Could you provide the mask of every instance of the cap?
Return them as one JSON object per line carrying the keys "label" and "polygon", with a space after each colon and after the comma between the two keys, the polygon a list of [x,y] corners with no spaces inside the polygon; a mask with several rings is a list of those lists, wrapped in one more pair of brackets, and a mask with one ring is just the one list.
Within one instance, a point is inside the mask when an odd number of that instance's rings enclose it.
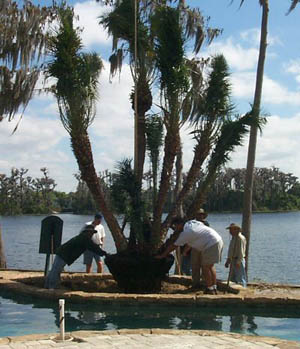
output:
{"label": "cap", "polygon": [[97,219],[102,219],[102,215],[100,213],[96,213],[94,218]]}

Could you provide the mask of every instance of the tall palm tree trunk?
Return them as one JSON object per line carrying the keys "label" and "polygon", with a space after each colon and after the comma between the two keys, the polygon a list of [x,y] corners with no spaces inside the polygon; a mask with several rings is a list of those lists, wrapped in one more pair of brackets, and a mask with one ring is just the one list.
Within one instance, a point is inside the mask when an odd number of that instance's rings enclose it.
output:
{"label": "tall palm tree trunk", "polygon": [[77,134],[71,133],[71,144],[80,169],[82,179],[85,181],[96,203],[99,207],[112,234],[117,250],[121,251],[127,248],[127,242],[125,237],[116,219],[113,215],[112,212],[105,202],[104,194],[97,175],[96,171],[94,167],[93,158],[90,141],[88,135],[85,131],[84,133]]}
{"label": "tall palm tree trunk", "polygon": [[[246,271],[248,276],[248,270],[249,264],[248,259],[250,243],[251,220],[252,216],[252,202],[253,184],[255,160],[257,139],[257,126],[251,126],[248,150],[247,167],[246,172],[244,192],[243,212],[242,227],[243,234],[245,235],[247,240],[246,257]],[[262,91],[264,67],[267,45],[267,34],[268,22],[269,4],[269,0],[262,0],[262,16],[261,29],[260,46],[259,55],[256,78],[256,83],[253,107],[252,112],[252,117],[259,118]]]}

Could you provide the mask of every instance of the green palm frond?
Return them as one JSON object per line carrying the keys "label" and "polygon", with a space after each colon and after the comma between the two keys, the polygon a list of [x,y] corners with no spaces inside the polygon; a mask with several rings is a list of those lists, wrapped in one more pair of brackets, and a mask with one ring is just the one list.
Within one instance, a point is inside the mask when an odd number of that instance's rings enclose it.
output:
{"label": "green palm frond", "polygon": [[86,130],[93,121],[95,116],[95,103],[98,97],[97,90],[98,78],[103,66],[101,59],[96,53],[80,53],[82,47],[79,28],[74,28],[73,23],[74,12],[72,8],[68,7],[61,7],[59,10],[59,27],[56,33],[51,37],[49,46],[54,60],[48,64],[48,76],[55,77],[57,81],[54,91],[57,98],[61,120],[66,130],[70,133]]}
{"label": "green palm frond", "polygon": [[242,117],[238,119],[234,120],[226,120],[222,126],[220,135],[217,141],[209,163],[209,167],[216,168],[226,163],[229,159],[229,154],[238,146],[242,145],[244,137],[248,132],[250,126],[254,126],[260,128],[265,124],[265,118],[254,118],[251,112],[246,114]]}
{"label": "green palm frond", "polygon": [[198,94],[194,100],[193,108],[189,120],[191,124],[196,129],[191,133],[196,134],[201,134],[203,130],[209,128],[212,133],[217,131],[224,121],[230,117],[234,110],[234,106],[231,102],[230,98],[231,90],[231,85],[229,79],[229,69],[226,61],[224,55],[218,55],[213,57],[212,58],[210,64],[210,72],[205,86],[203,92]]}
{"label": "green palm frond", "polygon": [[[115,3],[112,11],[111,12],[100,17],[99,24],[103,25],[103,26],[113,38],[113,53],[110,58],[111,66],[111,76],[113,76],[122,68],[123,57],[128,54],[132,63],[134,60],[134,55],[135,29],[133,25],[135,21],[134,14],[135,14],[134,7],[134,1],[130,0],[124,0]],[[151,50],[149,29],[142,21],[142,17],[140,12],[137,17],[138,18],[137,29],[138,34],[137,41],[137,48],[138,60],[141,65],[143,60],[144,61],[148,59],[148,55]]]}
{"label": "green palm frond", "polygon": [[135,238],[140,241],[143,241],[144,237],[143,227],[147,216],[146,212],[145,203],[141,199],[139,182],[136,176],[132,167],[132,159],[125,159],[117,163],[117,172],[114,178],[113,190],[112,191],[115,195],[114,201],[118,200],[118,201],[122,200],[123,202],[118,203],[119,208],[121,206],[131,224],[131,238]]}
{"label": "green palm frond", "polygon": [[151,153],[159,153],[159,149],[163,144],[163,122],[161,117],[157,115],[154,115],[146,119],[146,126],[147,144],[147,148],[150,154]]}
{"label": "green palm frond", "polygon": [[118,181],[119,188],[123,191],[127,192],[128,195],[132,198],[134,198],[138,189],[138,183],[132,167],[132,159],[127,159],[120,161],[119,161],[116,168],[117,172],[117,176],[116,177]]}
{"label": "green palm frond", "polygon": [[166,88],[170,94],[176,93],[176,91],[187,89],[188,84],[187,79],[187,71],[184,62],[184,42],[182,34],[182,28],[180,22],[180,14],[178,9],[169,7],[159,7],[152,19],[152,28],[156,35],[157,40],[155,49],[156,53],[157,65],[161,75],[160,80],[162,89]]}

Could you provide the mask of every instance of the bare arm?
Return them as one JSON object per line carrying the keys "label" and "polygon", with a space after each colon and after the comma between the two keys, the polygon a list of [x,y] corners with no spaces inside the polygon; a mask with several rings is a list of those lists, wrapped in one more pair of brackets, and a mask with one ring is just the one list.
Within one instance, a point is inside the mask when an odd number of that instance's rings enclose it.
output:
{"label": "bare arm", "polygon": [[173,243],[169,245],[164,252],[159,255],[155,256],[155,258],[160,259],[164,258],[171,252],[177,248],[177,246]]}

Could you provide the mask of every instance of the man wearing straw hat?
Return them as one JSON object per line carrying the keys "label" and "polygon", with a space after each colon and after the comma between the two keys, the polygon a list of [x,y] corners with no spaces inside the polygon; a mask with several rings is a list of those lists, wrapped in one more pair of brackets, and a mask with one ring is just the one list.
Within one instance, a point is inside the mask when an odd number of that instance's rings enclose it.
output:
{"label": "man wearing straw hat", "polygon": [[227,269],[230,265],[228,281],[232,281],[246,287],[247,283],[246,281],[245,262],[246,243],[246,239],[241,233],[241,227],[235,223],[232,223],[225,229],[229,229],[229,233],[231,234],[232,238],[229,245],[227,259],[225,265]]}

